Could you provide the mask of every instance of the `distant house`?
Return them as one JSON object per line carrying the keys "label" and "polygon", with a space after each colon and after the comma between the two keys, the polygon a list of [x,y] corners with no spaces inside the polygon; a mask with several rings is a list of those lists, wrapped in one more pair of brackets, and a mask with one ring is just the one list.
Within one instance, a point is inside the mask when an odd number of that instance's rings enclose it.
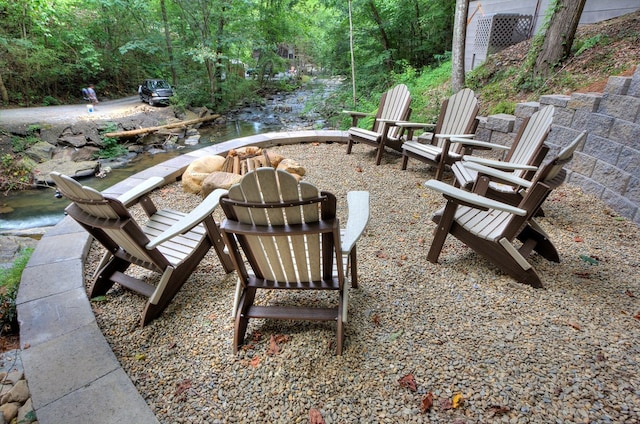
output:
{"label": "distant house", "polygon": [[[470,70],[482,64],[488,55],[508,46],[514,44],[531,37],[537,33],[544,21],[544,17],[549,4],[550,0],[482,0],[480,1],[470,1],[469,7],[467,33],[465,49],[465,69]],[[587,0],[581,17],[580,24],[586,24],[598,22],[640,10],[639,0]]]}

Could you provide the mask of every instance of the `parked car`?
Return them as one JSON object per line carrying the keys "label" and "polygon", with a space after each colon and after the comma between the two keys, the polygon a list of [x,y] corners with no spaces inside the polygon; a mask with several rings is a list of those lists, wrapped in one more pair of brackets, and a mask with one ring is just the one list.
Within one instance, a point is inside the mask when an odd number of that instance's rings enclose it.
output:
{"label": "parked car", "polygon": [[171,85],[163,79],[147,79],[139,86],[138,91],[141,101],[153,106],[154,105],[160,104],[169,105],[169,98],[174,95]]}

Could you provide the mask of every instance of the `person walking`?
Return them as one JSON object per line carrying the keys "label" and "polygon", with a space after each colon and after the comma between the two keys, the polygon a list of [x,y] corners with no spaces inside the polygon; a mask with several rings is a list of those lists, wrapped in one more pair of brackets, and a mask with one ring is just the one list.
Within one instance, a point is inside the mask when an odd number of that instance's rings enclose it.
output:
{"label": "person walking", "polygon": [[97,103],[98,105],[98,101],[97,97],[93,84],[90,84],[87,89],[89,100],[94,106],[94,108]]}

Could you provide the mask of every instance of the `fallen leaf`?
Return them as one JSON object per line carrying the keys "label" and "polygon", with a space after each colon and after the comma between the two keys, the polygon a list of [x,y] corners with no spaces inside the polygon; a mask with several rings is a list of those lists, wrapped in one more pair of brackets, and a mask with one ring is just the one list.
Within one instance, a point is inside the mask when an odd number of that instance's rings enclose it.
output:
{"label": "fallen leaf", "polygon": [[173,342],[169,344],[168,347],[170,349],[172,349],[176,347],[177,346],[176,342]]}
{"label": "fallen leaf", "polygon": [[400,330],[398,331],[389,335],[389,339],[390,341],[394,341],[402,335],[403,331],[404,330]]}
{"label": "fallen leaf", "polygon": [[280,348],[277,343],[274,335],[271,335],[269,348],[267,352],[268,355],[275,355],[279,353]]}
{"label": "fallen leaf", "polygon": [[577,271],[573,274],[580,278],[588,278],[592,275],[591,274],[590,272],[579,272]]}
{"label": "fallen leaf", "polygon": [[255,368],[259,365],[260,361],[260,357],[259,356],[255,356],[251,359],[250,364],[253,368]]}
{"label": "fallen leaf", "polygon": [[408,374],[398,380],[398,384],[399,383],[401,387],[405,387],[410,389],[410,390],[414,392],[417,391],[417,386],[413,375],[412,374]]}
{"label": "fallen leaf", "polygon": [[134,355],[135,359],[138,360],[144,360],[146,359],[146,355],[143,353],[138,353]]}
{"label": "fallen leaf", "polygon": [[510,408],[507,406],[500,406],[494,405],[489,408],[489,412],[491,416],[502,415],[509,412]]}
{"label": "fallen leaf", "polygon": [[584,241],[582,237],[578,236],[575,236],[574,239],[575,242],[582,242]]}
{"label": "fallen leaf", "polygon": [[571,321],[568,321],[567,324],[568,325],[575,329],[579,331],[581,331],[581,327],[576,323]]}
{"label": "fallen leaf", "polygon": [[311,408],[309,411],[309,424],[325,424],[325,422],[319,410],[315,408]]}
{"label": "fallen leaf", "polygon": [[626,290],[625,293],[628,296],[632,298],[635,298],[635,296],[630,290]]}
{"label": "fallen leaf", "polygon": [[319,147],[319,143],[318,142],[314,142],[313,144],[312,142],[312,145],[317,147],[318,145]]}
{"label": "fallen leaf", "polygon": [[464,400],[463,396],[459,393],[457,393],[453,396],[452,401],[452,406],[453,408],[457,408],[461,406],[464,401]]}
{"label": "fallen leaf", "polygon": [[23,349],[25,350],[30,348],[30,343],[26,343],[23,345]]}
{"label": "fallen leaf", "polygon": [[401,255],[400,258],[402,260],[407,260],[408,258],[408,256],[406,255]]}
{"label": "fallen leaf", "polygon": [[191,388],[192,384],[191,380],[190,379],[186,379],[181,382],[177,383],[176,384],[176,388],[175,395],[179,395]]}
{"label": "fallen leaf", "polygon": [[634,318],[638,320],[640,320],[640,311],[634,315]]}
{"label": "fallen leaf", "polygon": [[371,316],[371,320],[375,327],[376,326],[380,326],[380,318],[378,314],[374,314]]}
{"label": "fallen leaf", "polygon": [[433,394],[430,392],[422,398],[421,405],[421,413],[425,413],[429,411],[431,408],[433,404]]}
{"label": "fallen leaf", "polygon": [[587,263],[588,263],[591,265],[598,265],[598,261],[597,259],[590,256],[584,255],[579,255],[580,259]]}
{"label": "fallen leaf", "polygon": [[361,172],[359,173],[363,172],[363,170],[360,166],[356,166],[355,170],[357,171],[355,172]]}
{"label": "fallen leaf", "polygon": [[425,243],[425,239],[423,238],[419,238],[418,240],[418,244],[421,245],[423,245]]}
{"label": "fallen leaf", "polygon": [[98,296],[91,298],[91,302],[102,302],[107,301],[107,297],[103,295],[102,296]]}
{"label": "fallen leaf", "polygon": [[380,251],[376,252],[376,257],[383,259],[386,259],[387,257],[387,256],[383,251]]}

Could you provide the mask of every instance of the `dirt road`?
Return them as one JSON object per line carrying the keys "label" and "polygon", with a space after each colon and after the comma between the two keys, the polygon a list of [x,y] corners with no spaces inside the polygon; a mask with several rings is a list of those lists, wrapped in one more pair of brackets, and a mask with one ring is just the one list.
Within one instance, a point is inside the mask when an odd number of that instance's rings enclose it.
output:
{"label": "dirt road", "polygon": [[0,127],[7,125],[37,124],[45,122],[53,123],[58,122],[74,123],[79,120],[103,119],[113,117],[119,117],[131,114],[133,109],[142,105],[137,95],[120,99],[101,102],[96,106],[94,112],[89,113],[85,103],[80,104],[55,106],[24,108],[10,109],[4,109],[0,110]]}

